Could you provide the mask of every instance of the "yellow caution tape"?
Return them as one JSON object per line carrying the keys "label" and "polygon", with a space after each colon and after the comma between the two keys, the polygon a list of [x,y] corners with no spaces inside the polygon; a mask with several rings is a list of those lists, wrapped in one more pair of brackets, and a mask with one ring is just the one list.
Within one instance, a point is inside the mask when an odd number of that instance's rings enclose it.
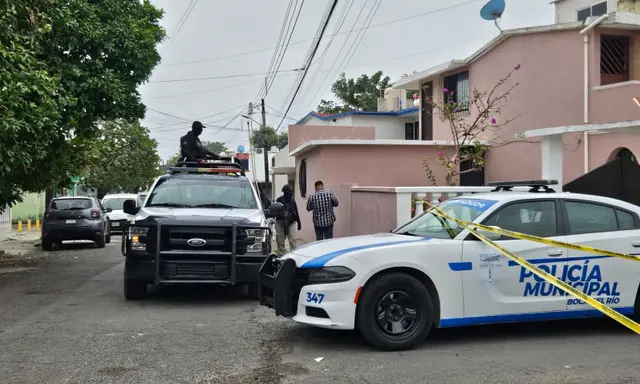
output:
{"label": "yellow caution tape", "polygon": [[636,334],[640,334],[640,324],[634,321],[578,290],[554,276],[538,268],[524,259],[514,254],[477,232],[464,222],[453,218],[443,212],[436,206],[432,206],[436,214],[448,220],[455,221],[486,244],[496,249],[515,262],[529,271],[553,285],[570,294],[575,297],[580,299],[599,311],[615,320],[635,332]]}
{"label": "yellow caution tape", "polygon": [[[567,243],[559,241],[526,234],[507,230],[500,228],[488,226],[481,224],[466,222],[449,216],[438,210],[441,216],[451,221],[453,221],[461,225],[471,226],[477,229],[480,229],[514,238],[550,245],[601,255],[603,255],[635,261],[640,261],[640,256],[633,255],[614,252],[591,247]],[[430,207],[436,207],[433,204],[427,203]]]}

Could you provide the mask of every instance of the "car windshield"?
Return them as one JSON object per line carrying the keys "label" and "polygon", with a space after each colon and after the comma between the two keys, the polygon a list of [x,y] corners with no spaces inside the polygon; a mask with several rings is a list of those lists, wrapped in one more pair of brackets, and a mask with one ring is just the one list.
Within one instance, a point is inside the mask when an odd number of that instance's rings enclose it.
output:
{"label": "car windshield", "polygon": [[82,210],[91,208],[92,204],[90,199],[79,199],[56,199],[51,202],[51,209],[56,210]]}
{"label": "car windshield", "polygon": [[245,179],[221,178],[202,176],[193,176],[189,178],[173,178],[161,179],[153,190],[148,196],[145,207],[173,207],[196,208],[224,208],[257,209],[258,207],[250,182]]}
{"label": "car windshield", "polygon": [[109,208],[113,210],[123,210],[123,208],[124,202],[131,198],[125,198],[121,197],[115,198],[106,198],[101,202],[105,209]]}
{"label": "car windshield", "polygon": [[[464,228],[460,227],[455,221],[445,219],[432,213],[432,208],[401,227],[394,233],[415,236],[446,239],[451,239],[458,235]],[[491,200],[469,199],[452,199],[439,204],[438,208],[447,215],[458,220],[472,222],[477,218],[496,202]]]}

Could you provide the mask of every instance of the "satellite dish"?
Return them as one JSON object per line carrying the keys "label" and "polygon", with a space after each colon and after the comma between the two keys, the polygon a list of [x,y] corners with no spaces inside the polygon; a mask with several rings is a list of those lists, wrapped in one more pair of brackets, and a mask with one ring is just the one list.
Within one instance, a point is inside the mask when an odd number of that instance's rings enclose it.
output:
{"label": "satellite dish", "polygon": [[483,6],[480,12],[481,17],[486,20],[491,21],[493,20],[496,26],[501,33],[503,31],[498,24],[498,21],[501,17],[505,9],[505,0],[491,0]]}
{"label": "satellite dish", "polygon": [[237,152],[240,153],[244,153],[245,151],[245,147],[243,145],[239,145],[237,148]]}

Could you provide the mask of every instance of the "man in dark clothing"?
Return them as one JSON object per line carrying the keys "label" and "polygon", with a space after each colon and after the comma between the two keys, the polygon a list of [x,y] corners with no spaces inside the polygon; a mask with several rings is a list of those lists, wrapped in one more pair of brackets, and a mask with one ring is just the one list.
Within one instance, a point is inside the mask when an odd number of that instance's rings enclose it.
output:
{"label": "man in dark clothing", "polygon": [[184,161],[191,162],[204,163],[206,159],[212,159],[216,160],[220,158],[217,154],[213,153],[203,146],[199,138],[205,127],[200,121],[194,121],[192,125],[192,129],[184,136],[180,138],[181,157],[179,161],[184,162]]}
{"label": "man in dark clothing", "polygon": [[275,201],[284,205],[284,215],[281,217],[277,217],[275,225],[276,229],[276,241],[278,248],[278,254],[282,255],[286,253],[285,240],[288,239],[291,252],[296,246],[297,231],[301,230],[301,223],[296,202],[293,196],[293,189],[289,184],[285,184],[282,189],[283,195],[277,198]]}
{"label": "man in dark clothing", "polygon": [[323,181],[316,181],[315,186],[315,192],[307,199],[307,211],[312,211],[315,232],[317,240],[329,239],[333,238],[333,227],[336,220],[334,210],[339,204],[334,194],[330,191],[324,190]]}

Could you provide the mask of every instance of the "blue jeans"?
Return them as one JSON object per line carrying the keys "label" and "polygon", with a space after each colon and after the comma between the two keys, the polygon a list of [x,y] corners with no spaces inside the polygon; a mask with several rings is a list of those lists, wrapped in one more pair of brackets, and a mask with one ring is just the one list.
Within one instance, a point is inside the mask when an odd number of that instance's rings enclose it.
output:
{"label": "blue jeans", "polygon": [[333,237],[333,226],[330,226],[326,227],[314,227],[314,228],[316,235],[316,239],[319,240],[328,239],[332,239]]}

